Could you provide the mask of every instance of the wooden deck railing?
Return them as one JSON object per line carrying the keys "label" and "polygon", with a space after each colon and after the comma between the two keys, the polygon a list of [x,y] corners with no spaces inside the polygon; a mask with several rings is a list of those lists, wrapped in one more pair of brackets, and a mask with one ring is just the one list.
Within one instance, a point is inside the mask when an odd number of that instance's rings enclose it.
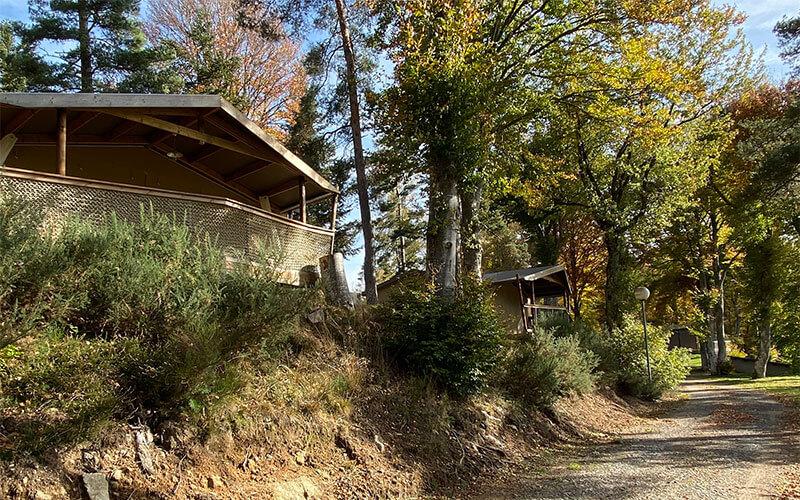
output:
{"label": "wooden deck railing", "polygon": [[330,253],[333,240],[333,231],[290,219],[225,198],[185,193],[130,185],[126,185],[8,168],[2,168],[0,172],[0,193],[11,192],[43,209],[45,225],[57,225],[73,214],[95,223],[102,223],[113,211],[119,219],[134,222],[140,221],[142,207],[184,221],[191,231],[198,235],[208,234],[222,249],[245,257],[252,256],[259,246],[266,244],[279,255],[279,267],[287,282],[294,283],[298,281],[299,271],[303,266],[318,264],[319,258]]}

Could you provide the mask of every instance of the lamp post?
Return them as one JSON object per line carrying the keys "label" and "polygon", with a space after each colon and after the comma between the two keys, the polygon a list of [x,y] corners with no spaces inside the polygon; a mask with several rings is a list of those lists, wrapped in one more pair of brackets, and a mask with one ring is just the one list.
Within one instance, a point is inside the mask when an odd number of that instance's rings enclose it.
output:
{"label": "lamp post", "polygon": [[652,382],[652,376],[649,353],[649,344],[647,330],[646,310],[645,303],[648,299],[650,295],[649,289],[645,287],[637,287],[634,293],[636,299],[641,301],[642,311],[642,316],[646,354],[647,372],[649,381]]}

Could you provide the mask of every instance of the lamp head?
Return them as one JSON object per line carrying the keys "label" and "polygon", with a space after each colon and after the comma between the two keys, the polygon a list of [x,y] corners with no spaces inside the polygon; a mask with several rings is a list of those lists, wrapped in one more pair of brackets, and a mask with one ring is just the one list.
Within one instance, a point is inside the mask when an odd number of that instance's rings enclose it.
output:
{"label": "lamp head", "polygon": [[650,293],[649,289],[645,287],[637,287],[635,290],[634,295],[637,300],[644,301],[648,300]]}

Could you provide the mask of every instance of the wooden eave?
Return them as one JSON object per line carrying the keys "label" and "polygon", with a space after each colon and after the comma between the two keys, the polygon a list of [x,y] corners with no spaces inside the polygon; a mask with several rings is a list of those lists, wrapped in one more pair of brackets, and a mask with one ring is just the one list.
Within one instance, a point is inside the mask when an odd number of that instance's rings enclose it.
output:
{"label": "wooden eave", "polygon": [[74,94],[0,93],[0,109],[7,118],[0,124],[1,138],[12,133],[17,137],[16,147],[35,145],[56,145],[55,122],[49,118],[60,108],[67,111],[67,146],[141,146],[219,185],[258,206],[259,198],[273,193],[272,207],[280,213],[301,206],[299,185],[301,180],[310,202],[326,199],[339,193],[337,188],[224,99],[213,95]]}

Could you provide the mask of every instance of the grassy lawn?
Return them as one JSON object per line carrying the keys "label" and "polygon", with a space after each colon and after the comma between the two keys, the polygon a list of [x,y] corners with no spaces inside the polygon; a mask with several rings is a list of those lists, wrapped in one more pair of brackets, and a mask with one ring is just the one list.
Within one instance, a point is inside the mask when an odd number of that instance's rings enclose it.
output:
{"label": "grassy lawn", "polygon": [[795,405],[800,406],[800,376],[795,375],[791,376],[768,377],[761,379],[752,379],[751,374],[736,374],[717,378],[719,380],[729,384],[734,384],[768,392],[786,399],[794,403]]}
{"label": "grassy lawn", "polygon": [[[729,384],[742,386],[763,391],[774,394],[791,402],[800,408],[800,375],[769,377],[762,379],[752,379],[752,375],[748,373],[735,373],[727,376],[715,377],[715,380]],[[699,354],[692,354],[689,366],[693,371],[701,369],[701,360]]]}

